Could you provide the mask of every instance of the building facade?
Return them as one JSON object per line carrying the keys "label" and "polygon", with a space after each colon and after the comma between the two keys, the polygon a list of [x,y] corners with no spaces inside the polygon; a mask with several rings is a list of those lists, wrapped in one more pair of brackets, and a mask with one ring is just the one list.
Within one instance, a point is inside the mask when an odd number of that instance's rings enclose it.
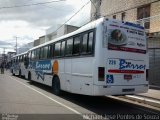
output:
{"label": "building facade", "polygon": [[57,27],[53,26],[47,29],[46,31],[46,35],[39,37],[39,39],[35,40],[34,41],[34,46],[37,46],[44,43],[59,37],[63,35],[67,34],[74,31],[78,29],[79,27],[74,26],[70,25],[65,25],[61,26],[56,32]]}
{"label": "building facade", "polygon": [[137,22],[144,25],[146,29],[147,32],[151,34],[160,34],[160,1],[158,0],[93,0],[93,3],[91,7],[91,20],[95,20],[97,17],[104,16],[108,18],[112,18],[121,20],[133,22]]}

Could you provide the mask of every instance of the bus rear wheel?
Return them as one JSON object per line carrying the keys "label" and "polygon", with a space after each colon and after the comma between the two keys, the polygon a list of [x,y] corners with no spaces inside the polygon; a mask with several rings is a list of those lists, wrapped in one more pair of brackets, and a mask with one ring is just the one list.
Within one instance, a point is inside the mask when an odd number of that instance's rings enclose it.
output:
{"label": "bus rear wheel", "polygon": [[31,73],[29,71],[28,76],[28,80],[31,81]]}
{"label": "bus rear wheel", "polygon": [[23,77],[21,75],[21,70],[19,70],[19,77]]}
{"label": "bus rear wheel", "polygon": [[55,95],[59,95],[57,96],[61,95],[60,81],[58,77],[54,77],[52,83],[52,91]]}

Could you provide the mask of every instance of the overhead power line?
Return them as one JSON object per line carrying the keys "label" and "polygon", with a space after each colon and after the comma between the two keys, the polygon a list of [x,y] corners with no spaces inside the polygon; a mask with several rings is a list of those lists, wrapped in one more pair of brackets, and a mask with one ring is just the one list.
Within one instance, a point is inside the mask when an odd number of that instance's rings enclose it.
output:
{"label": "overhead power line", "polygon": [[50,4],[56,2],[60,2],[65,1],[67,0],[56,0],[58,1],[54,1],[44,2],[38,3],[26,4],[22,5],[8,6],[0,7],[0,9],[8,9],[15,8],[24,7],[35,6],[39,5]]}
{"label": "overhead power line", "polygon": [[89,1],[84,5],[76,12],[66,21],[59,27],[55,30],[55,33],[63,26],[68,22],[76,15],[87,5],[91,2]]}

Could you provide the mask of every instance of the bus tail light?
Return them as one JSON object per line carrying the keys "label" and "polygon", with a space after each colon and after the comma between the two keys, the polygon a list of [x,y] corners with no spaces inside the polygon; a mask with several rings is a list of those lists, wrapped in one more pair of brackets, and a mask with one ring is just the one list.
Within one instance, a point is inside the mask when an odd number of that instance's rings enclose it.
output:
{"label": "bus tail light", "polygon": [[98,67],[98,81],[104,81],[105,79],[105,71],[104,67]]}

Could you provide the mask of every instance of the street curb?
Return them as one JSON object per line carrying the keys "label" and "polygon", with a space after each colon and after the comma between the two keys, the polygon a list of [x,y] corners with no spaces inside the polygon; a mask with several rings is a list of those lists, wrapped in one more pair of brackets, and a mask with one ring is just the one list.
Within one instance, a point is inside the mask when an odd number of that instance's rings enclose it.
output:
{"label": "street curb", "polygon": [[125,98],[131,100],[135,101],[146,104],[159,108],[160,108],[160,101],[153,99],[152,99],[145,97],[138,96],[134,95],[135,96],[130,95],[126,95]]}
{"label": "street curb", "polygon": [[150,104],[151,105],[147,104],[143,103],[145,102],[139,101],[136,99],[131,98],[133,99],[130,98],[132,97],[122,96],[106,96],[106,97],[120,101],[127,102],[125,103],[133,104],[138,106],[142,106],[140,107],[150,109],[156,112],[160,112],[160,107],[154,106]]}

